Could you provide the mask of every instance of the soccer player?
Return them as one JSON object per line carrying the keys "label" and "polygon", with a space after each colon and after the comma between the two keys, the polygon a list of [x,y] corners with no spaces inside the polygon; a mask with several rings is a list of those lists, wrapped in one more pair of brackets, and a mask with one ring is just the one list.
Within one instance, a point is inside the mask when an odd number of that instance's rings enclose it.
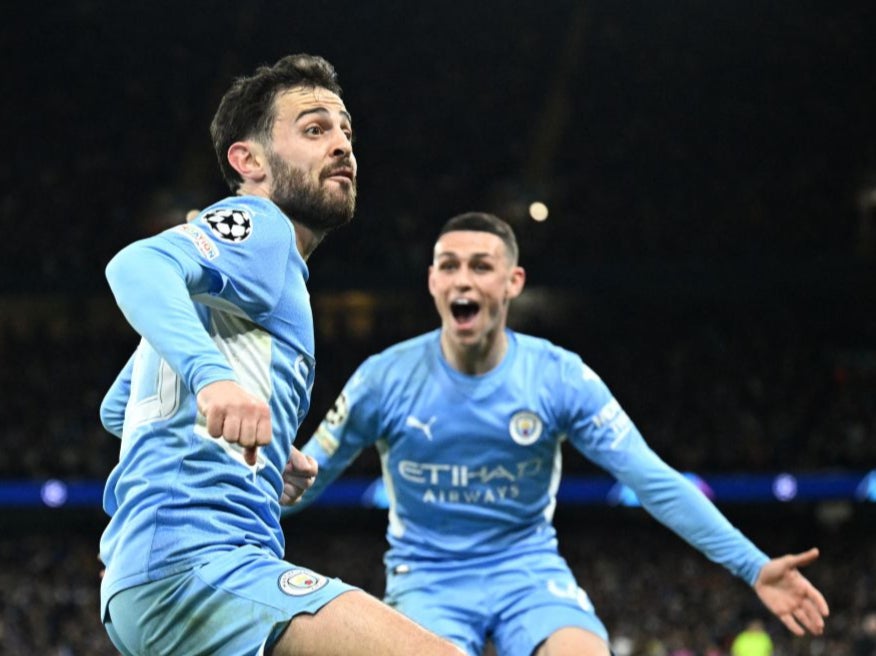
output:
{"label": "soccer player", "polygon": [[771,560],[745,537],[686,478],[662,461],[650,448],[602,380],[578,356],[547,341],[506,329],[509,304],[524,288],[525,272],[518,264],[518,247],[511,226],[493,215],[470,212],[450,219],[439,233],[427,282],[440,318],[442,328],[400,343],[366,360],[353,374],[333,407],[302,451],[318,460],[319,476],[292,511],[308,506],[367,446],[375,445],[380,455],[389,504],[386,601],[429,629],[454,641],[472,655],[480,655],[488,637],[502,656],[608,656],[608,633],[559,552],[552,520],[561,471],[560,446],[566,438],[585,456],[635,490],[645,509],[703,553],[752,585],[763,603],[795,634],[822,633],[828,608],[824,598],[797,569],[817,559],[817,549]]}
{"label": "soccer player", "polygon": [[100,556],[106,567],[101,586],[101,615],[111,640],[123,654],[327,654],[459,654],[459,650],[361,590],[285,561],[279,503],[293,500],[308,479],[310,462],[291,448],[297,429],[308,408],[314,373],[314,329],[306,282],[308,257],[328,232],[350,221],[355,210],[357,166],[352,147],[352,124],[333,68],[324,58],[293,54],[235,81],[221,100],[210,129],[221,169],[234,195],[206,208],[192,221],[126,247],[107,265],[107,278],[122,312],[143,339],[100,406],[105,427],[121,437],[120,457],[105,486],[104,506],[111,519],[101,539]]}

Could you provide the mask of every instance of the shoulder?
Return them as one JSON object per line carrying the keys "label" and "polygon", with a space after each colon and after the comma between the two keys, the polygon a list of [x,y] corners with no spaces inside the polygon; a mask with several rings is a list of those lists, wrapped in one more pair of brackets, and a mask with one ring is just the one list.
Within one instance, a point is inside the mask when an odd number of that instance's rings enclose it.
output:
{"label": "shoulder", "polygon": [[270,239],[276,239],[278,233],[294,237],[294,231],[291,223],[272,201],[256,196],[234,196],[223,199],[206,208],[191,223],[207,229],[212,237],[223,242],[235,244],[244,242],[254,237],[263,237],[270,233]]}
{"label": "shoulder", "polygon": [[359,369],[362,374],[366,374],[373,383],[384,384],[388,382],[408,379],[413,376],[424,367],[429,367],[433,360],[432,355],[438,347],[440,332],[436,330],[399,342],[368,358],[363,362]]}
{"label": "shoulder", "polygon": [[429,352],[438,343],[439,337],[439,331],[435,330],[397,343],[389,347],[371,358],[384,362],[397,363],[401,361],[415,360],[422,359],[425,353]]}
{"label": "shoulder", "polygon": [[598,375],[584,363],[580,355],[554,343],[547,339],[509,331],[511,337],[517,341],[518,358],[522,361],[536,367],[536,371],[554,371],[559,370],[577,375],[582,372],[582,378],[586,380],[598,380]]}
{"label": "shoulder", "polygon": [[536,359],[548,363],[559,363],[570,360],[581,359],[578,355],[554,343],[547,339],[526,334],[509,331],[510,338],[515,340],[517,344],[518,352],[522,357],[529,359]]}

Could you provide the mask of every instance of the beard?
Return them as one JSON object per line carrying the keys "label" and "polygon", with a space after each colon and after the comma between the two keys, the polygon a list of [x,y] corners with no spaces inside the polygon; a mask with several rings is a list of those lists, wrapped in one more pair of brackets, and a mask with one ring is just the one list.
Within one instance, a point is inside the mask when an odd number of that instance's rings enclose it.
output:
{"label": "beard", "polygon": [[[268,162],[274,175],[274,183],[271,199],[288,217],[316,232],[327,232],[346,224],[354,217],[357,192],[355,179],[350,180],[350,188],[346,190],[340,189],[336,193],[321,184],[315,185],[309,181],[305,172],[287,163],[274,153],[270,151],[267,155]],[[331,175],[332,171],[339,166],[351,166],[348,161],[341,161],[320,171],[320,182]]]}

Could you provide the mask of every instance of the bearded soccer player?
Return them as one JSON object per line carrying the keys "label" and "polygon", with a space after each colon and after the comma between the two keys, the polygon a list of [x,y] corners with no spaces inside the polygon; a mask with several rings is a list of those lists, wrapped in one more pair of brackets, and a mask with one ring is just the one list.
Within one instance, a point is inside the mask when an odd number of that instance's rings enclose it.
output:
{"label": "bearded soccer player", "polygon": [[111,518],[101,540],[100,556],[106,566],[101,588],[101,616],[111,639],[122,654],[196,654],[453,655],[460,651],[364,592],[284,559],[284,541],[280,523],[280,502],[287,501],[297,472],[308,465],[291,446],[300,423],[308,410],[315,366],[313,321],[307,288],[307,259],[328,232],[352,220],[355,206],[357,166],[352,147],[352,123],[333,67],[321,57],[294,54],[235,81],[221,101],[210,128],[221,170],[234,195],[209,206],[190,222],[123,248],[107,266],[107,278],[122,312],[143,339],[100,406],[105,428],[121,437],[120,459],[107,480],[103,506]]}

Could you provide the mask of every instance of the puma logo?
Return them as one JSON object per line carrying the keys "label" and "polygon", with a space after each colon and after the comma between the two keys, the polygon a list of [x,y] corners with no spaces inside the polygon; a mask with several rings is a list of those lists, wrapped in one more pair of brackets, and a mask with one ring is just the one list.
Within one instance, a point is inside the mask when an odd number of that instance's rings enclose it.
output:
{"label": "puma logo", "polygon": [[412,415],[409,415],[406,421],[406,426],[421,430],[431,442],[433,438],[431,428],[432,424],[436,421],[437,417],[433,416],[425,423],[422,422]]}

